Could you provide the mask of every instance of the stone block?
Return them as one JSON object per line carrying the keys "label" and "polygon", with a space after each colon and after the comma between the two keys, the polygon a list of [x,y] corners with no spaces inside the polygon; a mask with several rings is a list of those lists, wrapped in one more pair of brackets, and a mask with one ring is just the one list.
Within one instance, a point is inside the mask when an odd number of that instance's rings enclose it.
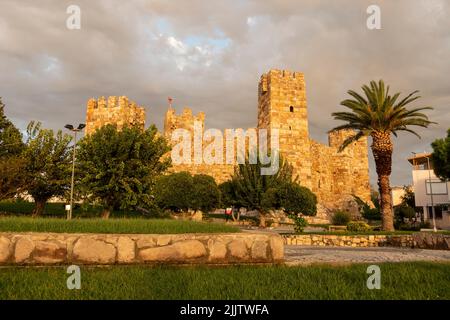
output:
{"label": "stone block", "polygon": [[55,240],[48,240],[46,241],[39,241],[35,242],[35,249],[33,255],[33,260],[39,263],[45,263],[43,264],[52,263],[61,263],[66,261],[67,257],[67,249],[65,244],[59,241]]}
{"label": "stone block", "polygon": [[267,257],[267,243],[266,241],[258,240],[256,242],[255,240],[253,244],[251,247],[251,255],[252,259],[261,260],[265,260]]}
{"label": "stone block", "polygon": [[18,238],[15,245],[14,258],[15,262],[20,263],[24,262],[28,259],[29,259],[33,251],[35,246],[34,244],[29,237],[25,236],[23,236]]}
{"label": "stone block", "polygon": [[118,262],[129,263],[134,261],[135,257],[136,246],[134,241],[131,238],[123,236],[118,238],[117,243],[117,258]]}
{"label": "stone block", "polygon": [[96,239],[93,237],[80,237],[73,247],[73,258],[75,262],[80,261],[78,262],[97,264],[111,264],[115,262],[116,258],[116,248],[111,244],[104,241],[100,239]]}
{"label": "stone block", "polygon": [[10,245],[11,241],[6,237],[0,237],[0,262],[6,262],[9,258],[11,254],[11,250]]}

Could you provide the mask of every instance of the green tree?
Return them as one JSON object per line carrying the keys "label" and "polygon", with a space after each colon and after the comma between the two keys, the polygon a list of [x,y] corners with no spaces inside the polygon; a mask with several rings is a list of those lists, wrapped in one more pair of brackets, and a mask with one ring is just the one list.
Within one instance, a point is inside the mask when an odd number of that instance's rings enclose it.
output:
{"label": "green tree", "polygon": [[18,156],[9,156],[0,158],[0,200],[9,199],[22,192],[25,188],[27,184],[27,177],[25,173],[26,163],[24,159]]}
{"label": "green tree", "polygon": [[113,209],[129,210],[138,207],[153,208],[155,204],[153,190],[157,177],[163,173],[170,165],[170,158],[162,156],[169,151],[168,143],[158,132],[154,124],[144,131],[137,127],[126,127],[119,131],[115,125],[107,125],[79,141],[77,153],[77,164],[80,177],[79,184],[84,185],[91,199],[100,201],[103,206],[102,218],[109,218],[110,214]]}
{"label": "green tree", "polygon": [[54,196],[63,196],[69,188],[70,184],[71,162],[71,151],[69,145],[72,139],[71,135],[63,134],[60,129],[55,135],[54,130],[46,129],[42,129],[40,123],[31,122],[28,126],[27,133],[28,137],[23,155],[26,162],[25,174],[27,175],[28,182],[26,189],[33,198],[35,202],[35,207],[32,212],[32,216],[38,216],[42,214],[47,201]]}
{"label": "green tree", "polygon": [[22,135],[21,133],[6,116],[4,113],[4,108],[5,106],[2,101],[0,96],[0,158],[11,156],[16,156],[20,154],[23,150],[24,144],[22,140]]}
{"label": "green tree", "polygon": [[432,123],[425,114],[420,112],[433,108],[427,107],[423,107],[408,109],[405,107],[421,97],[417,95],[418,91],[414,91],[399,101],[400,93],[389,95],[389,86],[385,87],[384,81],[380,80],[379,82],[371,81],[369,86],[365,85],[362,87],[365,97],[351,90],[347,93],[353,98],[342,101],[341,105],[349,109],[349,112],[337,112],[333,113],[334,119],[347,122],[331,130],[336,131],[345,129],[356,130],[354,135],[345,140],[340,149],[341,151],[354,142],[365,136],[370,136],[372,139],[371,147],[375,162],[378,179],[378,184],[381,201],[382,226],[383,230],[390,231],[394,230],[390,181],[390,177],[392,168],[392,154],[394,149],[391,135],[397,136],[398,131],[405,131],[420,137],[416,132],[411,129],[411,126],[427,127]]}
{"label": "green tree", "polygon": [[160,177],[157,182],[155,188],[155,196],[158,206],[162,209],[167,209],[176,212],[186,212],[191,209],[195,211],[200,210],[204,212],[208,212],[218,207],[220,202],[220,191],[213,177],[202,174],[192,176],[189,172],[178,172],[165,175]]}
{"label": "green tree", "polygon": [[155,196],[157,204],[161,209],[167,209],[176,212],[186,212],[191,208],[192,204],[193,191],[194,185],[192,175],[188,172],[177,172],[161,176],[157,180],[155,188]]}
{"label": "green tree", "polygon": [[284,182],[267,190],[263,197],[262,204],[265,209],[282,209],[289,215],[296,215],[301,214],[309,216],[314,216],[317,212],[317,197],[312,191],[305,187],[301,186],[295,182]]}
{"label": "green tree", "polygon": [[353,197],[358,206],[358,208],[362,216],[363,217],[368,220],[381,220],[380,205],[379,197],[377,192],[371,192],[371,199],[372,205],[369,204],[371,203],[366,202],[359,197],[355,195],[353,195]]}
{"label": "green tree", "polygon": [[435,140],[432,144],[433,151],[432,156],[432,161],[434,168],[435,173],[440,179],[445,180],[450,180],[450,128],[447,132],[447,137],[443,139],[439,139]]}
{"label": "green tree", "polygon": [[233,206],[238,207],[243,207],[236,201],[237,197],[234,191],[233,182],[229,180],[219,184],[219,187],[221,203],[222,208],[223,207],[229,207]]}
{"label": "green tree", "polygon": [[193,186],[192,209],[196,211],[200,210],[203,212],[207,213],[215,209],[219,206],[220,200],[220,192],[218,187],[213,177],[206,175],[201,174],[193,176]]}
{"label": "green tree", "polygon": [[23,191],[27,181],[24,173],[25,165],[25,161],[19,156],[23,151],[24,145],[21,133],[6,116],[4,113],[4,106],[0,97],[0,200],[6,199],[10,198]]}
{"label": "green tree", "polygon": [[259,161],[255,164],[250,164],[248,160],[243,164],[239,164],[236,168],[231,180],[232,188],[232,195],[234,197],[234,203],[238,204],[249,209],[255,209],[260,211],[264,211],[265,207],[263,203],[264,194],[270,189],[281,185],[287,182],[289,183],[297,180],[293,176],[293,167],[286,161],[280,157],[279,169],[274,175],[261,175],[261,169],[263,166]]}

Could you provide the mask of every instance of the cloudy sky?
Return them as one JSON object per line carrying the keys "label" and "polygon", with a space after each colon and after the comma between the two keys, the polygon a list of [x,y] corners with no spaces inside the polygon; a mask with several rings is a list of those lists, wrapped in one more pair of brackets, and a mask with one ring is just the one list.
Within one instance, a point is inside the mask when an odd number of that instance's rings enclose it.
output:
{"label": "cloudy sky", "polygon": [[[169,95],[173,98],[177,111],[188,105],[196,112],[206,111],[206,126],[215,128],[256,127],[257,85],[260,75],[272,68],[303,71],[306,79],[311,137],[325,143],[327,130],[338,124],[330,116],[331,112],[342,110],[338,103],[345,98],[347,89],[356,89],[371,80],[383,78],[394,90],[406,93],[419,88],[423,97],[418,104],[435,106],[429,117],[440,123],[427,130],[419,130],[422,140],[403,133],[395,142],[393,184],[410,184],[411,172],[406,158],[414,151],[419,152],[430,149],[429,144],[437,137],[443,137],[450,126],[450,1],[442,0],[303,0],[299,1],[277,0],[146,0],[127,1],[117,0],[0,0],[0,95],[6,105],[6,113],[22,130],[30,120],[40,120],[46,127],[61,128],[67,123],[85,122],[85,103],[89,97],[124,95],[147,107],[147,123],[154,123],[161,129]],[[380,5],[382,30],[370,30],[366,27],[367,7],[372,4]],[[68,5],[78,5],[81,10],[81,30],[69,30],[66,26]],[[376,177],[371,163],[371,176],[374,184]]]}

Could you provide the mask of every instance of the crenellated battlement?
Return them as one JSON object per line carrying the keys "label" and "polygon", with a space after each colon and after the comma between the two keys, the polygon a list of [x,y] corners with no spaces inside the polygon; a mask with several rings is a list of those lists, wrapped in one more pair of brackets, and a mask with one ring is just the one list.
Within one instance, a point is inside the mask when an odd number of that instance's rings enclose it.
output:
{"label": "crenellated battlement", "polygon": [[195,120],[201,123],[203,130],[204,128],[205,115],[204,112],[200,112],[196,115],[193,114],[192,109],[185,107],[180,115],[177,115],[174,108],[170,107],[166,113],[164,124],[164,132],[166,136],[170,136],[171,133],[176,129],[181,128],[189,130],[192,130]]}
{"label": "crenellated battlement", "polygon": [[136,104],[134,101],[130,101],[127,96],[110,96],[106,98],[102,96],[97,99],[93,98],[89,99],[87,103],[86,128],[86,134],[88,135],[94,132],[99,128],[107,124],[116,124],[119,129],[126,125],[137,125],[143,129],[145,125],[145,108]]}

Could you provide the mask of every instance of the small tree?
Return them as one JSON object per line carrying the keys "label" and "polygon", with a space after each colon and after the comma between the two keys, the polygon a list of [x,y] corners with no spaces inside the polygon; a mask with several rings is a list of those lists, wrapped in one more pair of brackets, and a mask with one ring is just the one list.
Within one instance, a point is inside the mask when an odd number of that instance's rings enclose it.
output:
{"label": "small tree", "polygon": [[0,200],[6,199],[10,198],[23,191],[23,190],[27,183],[26,175],[24,174],[25,168],[25,161],[20,156],[24,148],[24,144],[22,140],[22,135],[20,132],[6,116],[4,113],[4,105],[0,97]]}
{"label": "small tree", "polygon": [[432,144],[433,151],[432,156],[432,160],[436,176],[443,180],[450,180],[450,128],[447,132],[447,137],[443,139],[439,139],[435,140]]}
{"label": "small tree", "polygon": [[377,192],[371,192],[371,198],[372,206],[367,202],[366,202],[359,197],[355,195],[353,195],[353,197],[358,206],[358,208],[363,218],[367,219],[368,220],[381,220],[380,204]]}
{"label": "small tree", "polygon": [[23,157],[26,162],[25,172],[28,180],[26,189],[33,198],[35,202],[35,207],[32,212],[33,217],[41,215],[43,212],[47,201],[54,196],[63,196],[70,186],[71,160],[71,154],[69,146],[72,139],[70,135],[64,134],[60,130],[55,134],[51,129],[42,129],[40,123],[32,122],[28,125],[27,133],[28,137]]}
{"label": "small tree", "polygon": [[13,197],[23,191],[27,184],[27,177],[24,173],[26,168],[26,163],[24,159],[17,156],[10,156],[6,157],[0,158],[0,200],[8,199]]}
{"label": "small tree", "polygon": [[199,175],[193,175],[193,186],[192,209],[196,211],[200,210],[206,213],[218,207],[220,202],[220,192],[218,187],[213,177],[206,175],[201,174]]}
{"label": "small tree", "polygon": [[20,132],[6,116],[4,113],[4,108],[5,106],[2,101],[0,96],[0,158],[11,156],[16,156],[22,153],[24,146],[22,139],[22,135]]}
{"label": "small tree", "polygon": [[155,196],[157,204],[161,209],[167,209],[176,212],[188,211],[191,207],[194,187],[193,178],[189,172],[178,172],[160,176],[157,181],[155,188]]}
{"label": "small tree", "polygon": [[317,215],[317,196],[310,190],[294,182],[286,182],[275,187],[271,188],[264,194],[262,204],[266,210],[273,209],[283,209],[289,216],[301,214],[309,216]]}
{"label": "small tree", "polygon": [[401,198],[401,203],[394,208],[394,212],[395,222],[396,228],[405,228],[404,223],[405,219],[410,222],[411,220],[415,218],[420,209],[415,207],[415,196],[412,188],[408,186],[403,186],[404,194]]}
{"label": "small tree", "polygon": [[213,177],[201,174],[192,176],[189,172],[178,172],[162,176],[158,180],[155,189],[155,195],[158,206],[162,209],[168,209],[175,212],[186,212],[191,209],[196,211],[200,210],[204,212],[208,212],[218,207],[220,200],[220,191]]}
{"label": "small tree", "polygon": [[137,127],[125,127],[119,132],[115,125],[105,125],[94,133],[82,139],[79,144],[78,157],[78,165],[81,178],[80,183],[86,187],[91,199],[99,200],[103,205],[102,217],[108,219],[113,208],[126,210],[141,206],[153,208],[154,204],[153,190],[156,179],[170,166],[170,158],[162,158],[169,150],[167,142],[157,131],[154,124],[144,131]]}
{"label": "small tree", "polygon": [[261,169],[263,166],[259,161],[255,164],[251,164],[247,161],[243,164],[239,164],[235,169],[231,182],[232,189],[231,193],[234,198],[234,202],[249,209],[254,209],[264,211],[265,206],[262,202],[265,194],[269,189],[277,187],[286,183],[292,182],[296,180],[293,176],[293,169],[291,165],[286,162],[283,158],[280,158],[280,163],[279,170],[273,175],[261,175]]}
{"label": "small tree", "polygon": [[220,193],[220,202],[222,207],[228,207],[233,206],[240,207],[244,206],[239,203],[238,203],[233,184],[233,181],[229,180],[222,183],[218,186]]}

